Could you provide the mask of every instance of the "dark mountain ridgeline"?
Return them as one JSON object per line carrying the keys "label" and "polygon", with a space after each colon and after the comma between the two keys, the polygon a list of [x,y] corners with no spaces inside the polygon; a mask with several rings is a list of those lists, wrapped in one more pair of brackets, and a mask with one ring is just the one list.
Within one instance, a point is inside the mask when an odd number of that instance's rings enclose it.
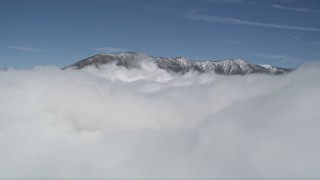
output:
{"label": "dark mountain ridgeline", "polygon": [[251,64],[245,60],[239,59],[229,59],[217,61],[199,61],[189,60],[183,57],[168,58],[160,57],[155,57],[146,55],[142,53],[132,52],[123,52],[125,53],[113,54],[98,54],[94,56],[84,59],[62,69],[72,68],[75,69],[81,69],[85,67],[93,65],[97,67],[108,64],[114,63],[119,66],[122,66],[128,68],[140,68],[141,62],[146,61],[152,61],[160,68],[172,73],[179,73],[183,74],[191,71],[195,71],[201,73],[208,73],[213,72],[217,74],[228,75],[241,75],[258,73],[259,74],[285,74],[292,71],[293,69],[282,68],[269,65],[261,65]]}

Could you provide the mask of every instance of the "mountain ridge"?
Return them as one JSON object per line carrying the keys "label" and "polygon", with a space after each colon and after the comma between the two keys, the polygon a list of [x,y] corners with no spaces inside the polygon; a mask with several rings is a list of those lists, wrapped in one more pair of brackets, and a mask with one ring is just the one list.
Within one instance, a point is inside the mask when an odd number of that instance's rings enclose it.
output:
{"label": "mountain ridge", "polygon": [[207,60],[201,61],[190,60],[184,57],[176,57],[172,58],[149,56],[139,52],[122,52],[124,53],[112,54],[97,54],[93,56],[86,58],[68,66],[63,68],[64,69],[72,68],[75,69],[81,69],[85,67],[94,65],[98,68],[100,67],[98,66],[114,63],[119,66],[122,66],[128,68],[140,68],[141,62],[144,61],[151,61],[155,63],[158,67],[172,73],[178,73],[182,74],[186,73],[190,71],[195,71],[201,73],[208,73],[213,72],[217,74],[230,75],[260,74],[272,74],[276,75],[281,74],[285,74],[290,72],[295,69],[287,68],[283,68],[265,64],[261,65],[252,64],[245,60],[241,59],[226,59],[222,60],[212,61]]}

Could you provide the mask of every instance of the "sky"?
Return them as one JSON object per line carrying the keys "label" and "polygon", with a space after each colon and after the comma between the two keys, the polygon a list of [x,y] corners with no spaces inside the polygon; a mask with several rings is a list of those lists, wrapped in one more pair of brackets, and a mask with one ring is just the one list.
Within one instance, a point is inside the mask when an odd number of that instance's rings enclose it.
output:
{"label": "sky", "polygon": [[189,59],[198,60],[217,60],[229,58],[240,58],[256,64],[269,64],[284,67],[298,67],[307,62],[320,61],[320,0],[270,0],[266,1],[258,0],[123,0],[0,0],[0,67],[27,68],[51,65],[59,67],[63,67],[90,56],[100,53],[117,53],[127,51],[137,51],[153,56],[172,57],[183,56]]}
{"label": "sky", "polygon": [[[234,179],[319,179],[320,175],[320,77],[320,0],[193,0],[0,0],[0,179]],[[192,71],[185,74],[173,74],[159,68],[154,62],[141,60],[136,68],[130,69],[112,64],[98,66],[88,66],[79,70],[61,68],[98,53],[117,53],[127,51],[136,51],[155,56],[172,57],[181,56],[196,60],[216,60],[228,58],[240,58],[256,64],[270,64],[283,67],[301,67],[283,76],[272,76],[265,74],[249,74],[245,76],[223,76],[210,73],[199,74]]]}

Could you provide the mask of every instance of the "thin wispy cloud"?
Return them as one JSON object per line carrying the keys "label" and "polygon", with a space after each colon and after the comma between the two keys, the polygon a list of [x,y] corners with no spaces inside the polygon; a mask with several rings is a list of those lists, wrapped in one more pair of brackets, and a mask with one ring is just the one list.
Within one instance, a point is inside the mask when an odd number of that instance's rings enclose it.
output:
{"label": "thin wispy cloud", "polygon": [[299,40],[301,38],[298,36],[293,36],[294,41],[295,40]]}
{"label": "thin wispy cloud", "polygon": [[119,48],[109,47],[101,47],[99,48],[95,48],[91,50],[102,52],[115,53],[127,51],[127,50]]}
{"label": "thin wispy cloud", "polygon": [[134,1],[118,1],[118,3],[120,3],[126,6],[130,6],[136,8],[147,10],[147,11],[160,13],[167,14],[181,14],[186,13],[184,12],[186,11],[175,8],[168,8],[160,7],[149,5],[145,3],[141,3]]}
{"label": "thin wispy cloud", "polygon": [[240,19],[226,17],[216,16],[204,15],[196,13],[191,13],[185,16],[186,17],[194,20],[205,21],[203,22],[220,23],[226,24],[243,25],[259,27],[267,28],[282,29],[292,30],[307,31],[320,31],[320,28],[312,27],[297,26],[281,24],[276,24],[260,22],[244,20]]}
{"label": "thin wispy cloud", "polygon": [[294,11],[299,12],[308,12],[312,11],[308,8],[302,7],[290,7],[274,4],[276,5],[272,5],[272,7],[279,9]]}
{"label": "thin wispy cloud", "polygon": [[53,30],[45,28],[28,27],[20,26],[7,26],[3,28],[6,28],[12,30],[24,32],[31,32],[44,34],[49,35],[57,35],[77,37],[82,37],[85,36],[77,33],[71,32],[66,32],[64,29],[63,31]]}
{"label": "thin wispy cloud", "polygon": [[294,64],[303,62],[304,60],[300,58],[290,56],[286,55],[273,54],[269,54],[257,52],[258,53],[251,53],[251,55],[259,58],[270,59],[274,60],[278,60],[283,63],[292,63]]}
{"label": "thin wispy cloud", "polygon": [[250,2],[248,2],[248,5],[255,5],[260,4],[258,2],[254,1]]}
{"label": "thin wispy cloud", "polygon": [[205,1],[210,2],[225,3],[240,3],[244,1],[245,0],[207,0]]}
{"label": "thin wispy cloud", "polygon": [[228,39],[225,41],[229,44],[241,46],[243,46],[245,43],[242,42],[234,39]]}
{"label": "thin wispy cloud", "polygon": [[320,41],[315,41],[307,43],[311,45],[316,45],[316,46],[320,45]]}
{"label": "thin wispy cloud", "polygon": [[8,46],[8,48],[15,50],[29,52],[41,52],[42,50],[38,48],[31,47],[19,46]]}

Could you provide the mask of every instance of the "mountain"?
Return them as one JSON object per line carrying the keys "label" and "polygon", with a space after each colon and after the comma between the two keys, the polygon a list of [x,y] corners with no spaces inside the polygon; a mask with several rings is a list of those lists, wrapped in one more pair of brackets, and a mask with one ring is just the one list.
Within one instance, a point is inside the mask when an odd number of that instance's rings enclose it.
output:
{"label": "mountain", "polygon": [[0,71],[7,71],[9,69],[6,67],[0,67]]}
{"label": "mountain", "polygon": [[229,75],[242,75],[255,73],[266,74],[284,74],[289,72],[294,69],[289,69],[277,67],[269,65],[261,65],[251,64],[245,60],[239,59],[229,59],[217,61],[200,61],[188,60],[187,58],[181,57],[170,58],[158,57],[149,56],[142,53],[134,52],[123,52],[125,53],[113,54],[98,54],[88,58],[84,59],[62,69],[72,68],[75,69],[81,69],[85,67],[93,65],[97,67],[107,64],[114,63],[119,66],[123,66],[127,68],[140,68],[141,62],[144,61],[152,61],[160,68],[173,73],[179,73],[183,74],[191,71],[195,71],[201,73],[205,73],[214,72],[218,74]]}

